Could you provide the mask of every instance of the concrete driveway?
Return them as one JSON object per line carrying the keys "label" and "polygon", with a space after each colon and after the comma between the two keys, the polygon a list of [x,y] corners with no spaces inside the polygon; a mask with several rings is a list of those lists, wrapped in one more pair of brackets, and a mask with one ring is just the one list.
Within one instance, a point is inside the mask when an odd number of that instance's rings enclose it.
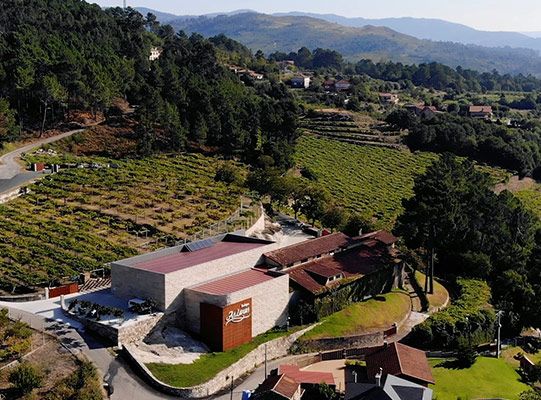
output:
{"label": "concrete driveway", "polygon": [[[33,302],[17,303],[0,302],[0,307],[8,308],[11,317],[18,319],[30,324],[34,329],[47,331],[57,337],[60,342],[72,352],[76,354],[81,352],[98,368],[102,377],[114,390],[110,400],[143,400],[176,399],[154,390],[138,377],[125,361],[116,355],[113,350],[99,340],[84,331],[79,323],[68,318],[60,309],[60,298],[52,299]],[[66,296],[66,300],[78,297],[88,298],[93,297],[95,301],[100,295],[99,291],[91,294]]]}

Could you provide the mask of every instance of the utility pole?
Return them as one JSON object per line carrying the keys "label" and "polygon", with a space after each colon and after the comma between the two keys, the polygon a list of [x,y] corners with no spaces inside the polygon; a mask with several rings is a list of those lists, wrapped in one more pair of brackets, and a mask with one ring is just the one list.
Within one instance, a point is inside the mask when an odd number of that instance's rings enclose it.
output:
{"label": "utility pole", "polygon": [[230,400],[233,400],[233,392],[234,378],[232,374],[231,378],[230,395]]}
{"label": "utility pole", "polygon": [[268,375],[267,374],[267,343],[265,343],[265,348],[264,346],[265,352],[264,357],[265,355],[264,363],[265,379],[266,379]]}
{"label": "utility pole", "polygon": [[502,327],[501,323],[501,319],[502,311],[498,311],[497,316],[498,316],[497,329],[497,358],[500,358],[501,352],[501,327]]}

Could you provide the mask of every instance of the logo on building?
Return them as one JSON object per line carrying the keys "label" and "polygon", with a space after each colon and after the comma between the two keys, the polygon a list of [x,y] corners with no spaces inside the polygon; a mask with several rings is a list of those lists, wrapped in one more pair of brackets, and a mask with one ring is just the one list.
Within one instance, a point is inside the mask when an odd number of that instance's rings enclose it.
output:
{"label": "logo on building", "polygon": [[250,318],[251,314],[251,312],[250,303],[244,303],[240,305],[240,306],[237,310],[233,310],[229,312],[225,320],[225,324],[226,326],[230,324],[231,323],[239,323],[246,319]]}

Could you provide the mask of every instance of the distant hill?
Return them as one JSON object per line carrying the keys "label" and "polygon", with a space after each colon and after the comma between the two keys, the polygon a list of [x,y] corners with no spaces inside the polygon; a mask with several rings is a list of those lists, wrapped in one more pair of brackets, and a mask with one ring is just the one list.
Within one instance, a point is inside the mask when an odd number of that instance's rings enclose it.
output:
{"label": "distant hill", "polygon": [[537,38],[541,38],[541,31],[535,31],[533,32],[520,32],[523,34],[530,37]]}
{"label": "distant hill", "polygon": [[354,27],[361,27],[369,25],[387,27],[401,33],[413,36],[417,38],[438,41],[447,41],[465,44],[472,44],[490,47],[506,47],[527,48],[541,51],[541,33],[533,32],[527,34],[512,32],[493,32],[477,30],[468,26],[439,19],[428,19],[407,17],[403,18],[370,19],[360,18],[349,18],[333,14],[319,14],[299,12],[273,14],[277,16],[307,16],[321,19],[345,26]]}
{"label": "distant hill", "polygon": [[[135,7],[135,9],[144,15],[150,13],[154,14],[161,23],[164,24],[168,23],[173,20],[186,20],[200,17],[200,15],[178,15],[167,13],[152,9],[144,7]],[[245,13],[253,13],[253,10],[245,9],[242,9],[229,12],[220,12],[201,15],[204,17],[211,18],[221,15],[226,15],[228,16]]]}
{"label": "distant hill", "polygon": [[353,60],[368,58],[375,60],[389,60],[406,63],[417,63],[438,62],[454,67],[460,66],[483,71],[497,70],[503,73],[519,73],[541,75],[541,59],[536,51],[527,49],[501,48],[492,48],[454,43],[423,40],[397,32],[385,27],[367,26],[361,27],[349,27],[316,18],[303,16],[276,16],[253,13],[241,13],[228,16],[185,18],[169,21],[176,29],[188,32],[196,32],[206,36],[214,36],[222,33],[244,44],[253,50],[261,49],[267,53],[278,51],[291,52],[305,46],[313,50],[318,47],[335,49],[340,52],[347,58]]}
{"label": "distant hill", "polygon": [[136,7],[135,9],[145,16],[149,13],[150,13],[154,14],[161,23],[165,24],[171,21],[179,18],[179,16],[174,14],[168,13],[163,12],[148,8],[144,7]]}

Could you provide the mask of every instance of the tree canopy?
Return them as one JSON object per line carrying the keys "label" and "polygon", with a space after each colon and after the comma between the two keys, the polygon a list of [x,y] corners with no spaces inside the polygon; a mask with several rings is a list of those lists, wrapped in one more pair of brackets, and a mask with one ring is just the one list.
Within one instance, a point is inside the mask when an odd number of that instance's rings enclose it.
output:
{"label": "tree canopy", "polygon": [[387,121],[398,128],[410,130],[405,142],[413,149],[440,152],[449,152],[515,171],[522,176],[528,176],[534,174],[537,169],[541,167],[541,130],[534,127],[530,130],[513,128],[465,117],[449,114],[440,115],[432,119],[422,119],[416,117],[404,110],[397,110],[388,115]]}
{"label": "tree canopy", "polygon": [[[297,110],[295,101],[283,85],[273,81],[254,86],[245,85],[226,66],[222,56],[225,51],[243,58],[253,57],[246,48],[222,35],[208,40],[198,35],[177,34],[170,26],[161,26],[152,13],[145,17],[133,9],[110,8],[105,10],[80,0],[7,0],[0,3],[0,99],[5,98],[10,105],[0,104],[0,140],[6,140],[15,133],[13,108],[23,127],[44,129],[65,118],[66,110],[77,109],[108,112],[115,98],[124,98],[137,107],[139,151],[143,154],[159,150],[181,150],[189,145],[243,158],[250,163],[265,155],[270,155],[278,166],[289,165],[292,145],[296,138]],[[158,48],[162,56],[152,62],[149,57],[152,48]]]}
{"label": "tree canopy", "polygon": [[429,168],[424,175],[416,179],[413,198],[404,202],[405,212],[398,220],[395,233],[403,237],[408,248],[425,250],[433,248],[436,254],[436,271],[441,275],[452,277],[458,276],[488,280],[492,284],[494,305],[514,316],[513,326],[540,325],[531,306],[541,294],[541,280],[539,260],[539,243],[538,219],[530,212],[508,191],[498,195],[491,190],[491,183],[488,176],[476,170],[473,163],[467,160],[461,160],[450,154],[445,154]]}

